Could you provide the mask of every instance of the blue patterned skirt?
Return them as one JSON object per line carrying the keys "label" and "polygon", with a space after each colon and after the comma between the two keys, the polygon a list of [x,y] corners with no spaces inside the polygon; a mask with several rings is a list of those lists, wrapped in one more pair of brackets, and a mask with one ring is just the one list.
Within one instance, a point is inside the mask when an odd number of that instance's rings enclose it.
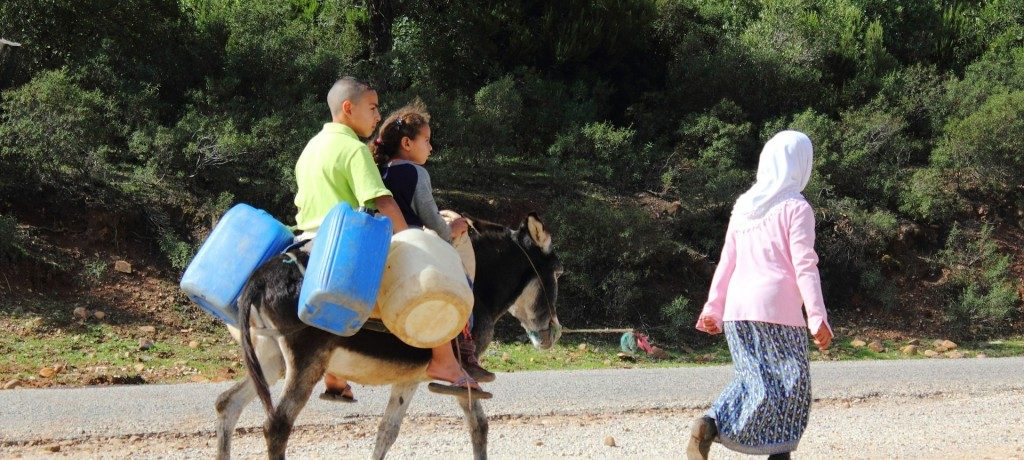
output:
{"label": "blue patterned skirt", "polygon": [[708,415],[715,420],[718,432],[717,442],[732,450],[752,455],[767,455],[794,451],[807,425],[811,400],[806,328],[753,321],[730,321],[723,324],[735,370],[735,376],[709,410]]}

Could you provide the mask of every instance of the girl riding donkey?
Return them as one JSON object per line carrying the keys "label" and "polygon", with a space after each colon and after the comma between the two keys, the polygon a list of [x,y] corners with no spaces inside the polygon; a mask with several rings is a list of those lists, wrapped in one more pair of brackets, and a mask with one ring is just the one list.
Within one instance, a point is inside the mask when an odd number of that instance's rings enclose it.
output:
{"label": "girl riding donkey", "polygon": [[[811,400],[806,328],[810,329],[816,345],[824,351],[833,339],[822,295],[814,243],[815,235],[813,210],[801,194],[811,175],[812,145],[806,135],[795,131],[784,131],[773,137],[762,150],[755,184],[735,202],[721,257],[712,281],[709,297],[695,327],[709,334],[725,333],[735,368],[735,377],[705,415],[694,422],[687,452],[688,459],[706,459],[712,442],[717,441],[730,449],[749,454],[770,455],[769,459],[787,459],[796,448],[808,421]],[[806,321],[801,306],[806,308]]]}
{"label": "girl riding donkey", "polygon": [[[465,218],[457,218],[450,224],[443,219],[437,209],[430,186],[430,176],[422,165],[426,163],[433,149],[430,143],[430,116],[421,102],[417,101],[393,113],[381,124],[380,133],[370,146],[384,182],[401,211],[402,216],[409,225],[428,228],[444,241],[451,243],[453,239],[465,234],[469,226]],[[427,375],[433,378],[449,381],[450,385],[432,383],[426,388],[439,393],[466,396],[468,388],[473,398],[482,399],[490,398],[490,393],[482,390],[476,381],[495,381],[495,375],[480,367],[476,357],[476,350],[468,330],[452,341],[462,356],[461,368],[455,357],[455,350],[448,343],[432,348],[434,358],[427,370]],[[349,388],[343,383],[337,381],[336,387]],[[342,399],[349,401],[342,393]]]}
{"label": "girl riding donkey", "polygon": [[[350,77],[337,80],[328,93],[327,99],[333,121],[325,124],[321,132],[311,139],[297,161],[295,170],[298,189],[295,200],[298,211],[296,218],[297,228],[303,232],[296,239],[305,240],[313,238],[327,213],[339,202],[344,201],[354,208],[361,206],[374,207],[391,220],[393,231],[397,233],[407,228],[403,212],[383,183],[369,150],[358,138],[371,136],[380,119],[377,92],[367,85]],[[465,373],[448,345],[435,347],[427,373],[429,377],[453,383],[463,389],[469,388],[475,390],[475,398],[490,397],[489,393],[482,392],[474,381],[465,379]],[[327,390],[320,398],[335,400],[353,401],[350,385],[327,372],[325,379]]]}
{"label": "girl riding donkey", "polygon": [[[432,194],[430,176],[423,166],[432,153],[430,116],[422,102],[418,101],[400,109],[388,117],[382,125],[379,136],[371,147],[375,160],[380,168],[385,185],[391,190],[408,224],[428,228],[449,243],[468,231],[467,220],[459,216],[449,224],[441,216]],[[472,379],[487,382],[495,380],[496,376],[480,366],[471,332],[472,316],[463,333],[453,340],[453,346],[458,350],[462,365]],[[435,385],[434,389],[444,391]]]}

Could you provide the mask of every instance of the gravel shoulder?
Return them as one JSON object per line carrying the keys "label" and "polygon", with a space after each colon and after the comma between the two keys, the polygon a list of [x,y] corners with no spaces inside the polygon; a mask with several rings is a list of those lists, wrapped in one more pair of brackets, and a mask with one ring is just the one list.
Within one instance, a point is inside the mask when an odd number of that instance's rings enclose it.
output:
{"label": "gravel shoulder", "polygon": [[[798,453],[801,458],[1024,458],[1024,358],[812,363],[815,401],[810,423]],[[487,388],[497,395],[484,406],[491,418],[489,454],[495,458],[680,458],[690,420],[702,412],[729,378],[731,369],[722,367],[568,372],[537,372],[505,374]],[[204,458],[213,455],[213,400],[224,384],[0,391],[1,456],[5,458]],[[374,434],[387,392],[382,388],[356,387],[361,404],[341,405],[312,400],[300,418],[288,452],[295,458],[365,458],[372,449]],[[421,390],[391,452],[391,458],[467,458],[471,453],[467,434],[454,403]],[[259,406],[253,403],[243,417],[235,447],[236,458],[263,458],[265,447],[258,427],[262,418]],[[741,457],[718,446],[713,451],[718,459]],[[618,447],[604,445],[610,435]]]}

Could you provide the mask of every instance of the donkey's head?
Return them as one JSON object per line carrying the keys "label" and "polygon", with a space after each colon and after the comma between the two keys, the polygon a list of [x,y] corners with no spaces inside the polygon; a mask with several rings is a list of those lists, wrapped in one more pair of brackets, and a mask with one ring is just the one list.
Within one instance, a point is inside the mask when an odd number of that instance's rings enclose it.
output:
{"label": "donkey's head", "polygon": [[525,285],[517,299],[512,304],[508,311],[520,322],[535,347],[542,349],[548,349],[560,338],[562,328],[558,320],[555,306],[558,292],[558,279],[564,270],[552,246],[552,237],[535,213],[530,213],[517,229],[511,232],[512,240],[521,252],[524,263],[528,265],[524,281]]}

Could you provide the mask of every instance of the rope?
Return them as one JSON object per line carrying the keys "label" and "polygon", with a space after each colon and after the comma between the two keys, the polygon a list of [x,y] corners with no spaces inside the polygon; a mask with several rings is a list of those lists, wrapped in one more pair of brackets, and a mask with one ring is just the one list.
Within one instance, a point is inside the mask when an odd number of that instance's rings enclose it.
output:
{"label": "rope", "polygon": [[[469,384],[469,380],[475,381],[468,373],[462,365],[461,347],[458,346],[457,341],[455,345],[456,356],[459,366],[465,379],[467,395],[467,399],[469,400],[470,413],[475,415],[474,412],[472,390],[473,390]],[[456,341],[458,340],[456,335]]]}
{"label": "rope", "polygon": [[286,252],[282,254],[291,259],[283,261],[283,263],[296,265],[300,273],[304,278],[305,272],[305,267],[301,264],[296,256],[291,252]]}
{"label": "rope", "polygon": [[539,273],[539,271],[536,267],[526,251],[519,243],[517,238],[513,238],[515,246],[519,248],[526,258],[538,279],[538,283],[541,287],[544,294],[545,303],[552,318],[556,318],[556,313],[553,306],[550,302],[543,280]]}
{"label": "rope", "polygon": [[634,332],[636,329],[628,328],[604,328],[602,329],[563,329],[563,333],[627,333]]}

